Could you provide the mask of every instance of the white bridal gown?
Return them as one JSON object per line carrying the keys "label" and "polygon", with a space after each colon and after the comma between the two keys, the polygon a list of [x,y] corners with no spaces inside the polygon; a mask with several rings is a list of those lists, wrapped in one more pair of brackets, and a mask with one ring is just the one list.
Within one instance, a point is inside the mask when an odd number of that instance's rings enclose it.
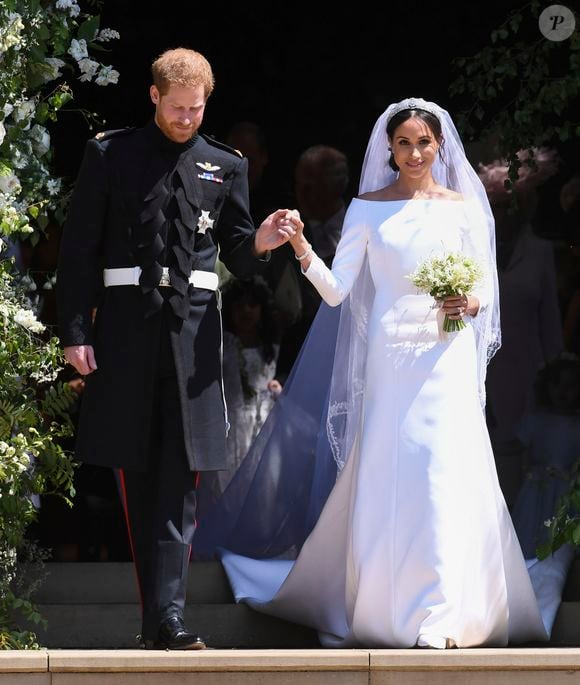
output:
{"label": "white bridal gown", "polygon": [[[420,294],[406,277],[421,261],[442,249],[474,253],[464,242],[468,202],[447,200],[369,201],[353,199],[331,272],[319,259],[313,260],[306,274],[329,304],[338,304],[348,293],[367,253],[376,293],[369,321],[363,416],[357,444],[333,488],[320,517],[295,562],[251,559],[226,552],[222,559],[236,597],[260,611],[318,629],[322,644],[329,647],[414,647],[417,643],[443,647],[447,638],[460,647],[543,640],[547,637],[519,545],[497,481],[493,456],[477,392],[476,353],[472,325],[440,342],[433,298]],[[478,295],[485,302],[485,287]]]}

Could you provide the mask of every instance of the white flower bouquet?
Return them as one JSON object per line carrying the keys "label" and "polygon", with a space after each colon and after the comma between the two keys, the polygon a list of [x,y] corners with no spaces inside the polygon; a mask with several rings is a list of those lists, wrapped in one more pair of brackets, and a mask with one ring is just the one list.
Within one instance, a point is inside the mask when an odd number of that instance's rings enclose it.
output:
{"label": "white flower bouquet", "polygon": [[[420,291],[431,295],[436,301],[436,306],[440,306],[442,299],[451,296],[458,296],[471,294],[475,285],[483,278],[483,271],[480,265],[473,259],[457,252],[453,252],[432,257],[419,264],[416,270],[407,276]],[[462,319],[450,319],[446,313],[443,324],[443,330],[447,333],[460,331],[467,326]]]}

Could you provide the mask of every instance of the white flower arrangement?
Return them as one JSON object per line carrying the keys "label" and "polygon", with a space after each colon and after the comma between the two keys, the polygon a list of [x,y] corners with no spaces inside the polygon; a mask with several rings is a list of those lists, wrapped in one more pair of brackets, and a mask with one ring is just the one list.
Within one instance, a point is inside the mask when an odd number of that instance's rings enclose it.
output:
{"label": "white flower arrangement", "polygon": [[56,5],[56,9],[67,11],[70,17],[75,18],[79,16],[81,10],[76,0],[57,0]]}
{"label": "white flower arrangement", "polygon": [[67,52],[78,62],[88,58],[88,54],[87,43],[85,39],[72,39],[70,46]]}
{"label": "white flower arrangement", "polygon": [[39,293],[32,278],[19,284],[12,273],[12,248],[20,238],[29,236],[33,245],[50,221],[59,220],[67,188],[51,171],[51,148],[50,123],[56,121],[58,113],[73,97],[70,85],[60,80],[67,69],[82,79],[103,86],[116,83],[120,73],[93,56],[93,51],[105,49],[101,44],[120,38],[117,31],[100,27],[99,17],[84,13],[76,0],[0,0],[0,187],[0,532],[0,647],[20,649],[38,647],[35,636],[19,623],[19,613],[26,606],[27,616],[39,616],[31,603],[15,594],[11,581],[16,575],[17,551],[23,551],[27,527],[35,518],[35,499],[49,491],[59,492],[65,498],[73,495],[73,464],[61,447],[62,438],[71,435],[66,412],[73,402],[68,386],[55,382],[62,362],[62,353],[58,342],[37,318],[34,306],[39,297],[54,286],[54,276],[48,276]]}
{"label": "white flower arrangement", "polygon": [[99,69],[99,64],[98,62],[87,57],[78,60],[78,66],[81,72],[81,76],[79,78],[80,81],[91,81]]}
{"label": "white flower arrangement", "polygon": [[15,12],[7,12],[4,16],[0,26],[0,56],[12,48],[19,50],[21,46],[22,40],[21,34],[24,29],[24,24],[21,15]]}
{"label": "white flower arrangement", "polygon": [[40,322],[37,319],[34,313],[30,310],[21,308],[15,312],[14,317],[15,322],[34,333],[41,333],[45,330],[45,326]]}
{"label": "white flower arrangement", "polygon": [[112,66],[103,66],[100,71],[95,83],[100,86],[105,86],[109,84],[118,84],[119,72],[113,69]]}
{"label": "white flower arrangement", "polygon": [[120,34],[115,30],[109,28],[105,28],[98,32],[96,40],[100,42],[107,42],[111,40],[118,39],[120,38]]}
{"label": "white flower arrangement", "polygon": [[[481,281],[484,275],[482,267],[473,259],[458,252],[451,252],[429,258],[420,263],[415,271],[407,276],[419,290],[432,296],[438,302],[448,296],[471,295],[476,284]],[[451,319],[445,314],[443,329],[446,333],[462,330],[465,326],[465,322],[461,319]]]}

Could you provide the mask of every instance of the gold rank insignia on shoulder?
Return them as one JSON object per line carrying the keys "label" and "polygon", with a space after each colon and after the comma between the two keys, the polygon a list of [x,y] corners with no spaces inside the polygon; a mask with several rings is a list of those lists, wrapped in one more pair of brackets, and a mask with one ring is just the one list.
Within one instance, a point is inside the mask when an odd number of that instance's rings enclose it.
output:
{"label": "gold rank insignia on shoulder", "polygon": [[213,172],[217,171],[221,169],[221,167],[216,165],[212,165],[210,162],[196,162],[196,165],[204,171],[207,172]]}
{"label": "gold rank insignia on shoulder", "polygon": [[105,132],[100,132],[95,135],[95,139],[99,140],[105,136]]}

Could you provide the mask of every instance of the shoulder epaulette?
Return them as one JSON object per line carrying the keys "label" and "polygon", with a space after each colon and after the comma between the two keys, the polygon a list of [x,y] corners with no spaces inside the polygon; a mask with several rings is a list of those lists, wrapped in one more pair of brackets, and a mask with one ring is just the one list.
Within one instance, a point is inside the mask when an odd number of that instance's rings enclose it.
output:
{"label": "shoulder epaulette", "polygon": [[229,153],[239,157],[243,157],[243,154],[238,150],[229,146],[226,144],[221,142],[210,136],[205,134],[201,134],[202,138],[211,145]]}
{"label": "shoulder epaulette", "polygon": [[94,138],[100,141],[108,140],[114,137],[125,135],[129,134],[136,130],[136,127],[126,127],[121,129],[109,130],[100,132],[95,135]]}

